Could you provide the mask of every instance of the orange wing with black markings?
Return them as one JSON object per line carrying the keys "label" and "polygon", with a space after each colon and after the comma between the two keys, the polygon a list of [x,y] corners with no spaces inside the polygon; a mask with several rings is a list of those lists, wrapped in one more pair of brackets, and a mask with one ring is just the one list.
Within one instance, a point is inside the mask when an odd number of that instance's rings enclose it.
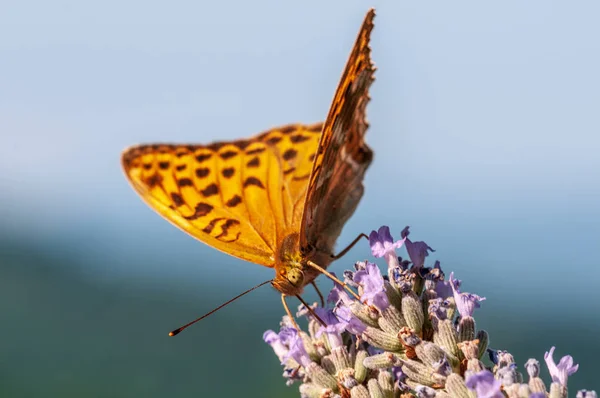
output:
{"label": "orange wing with black markings", "polygon": [[277,247],[283,236],[293,230],[299,230],[308,182],[319,141],[322,124],[308,125],[289,125],[272,129],[247,140],[214,143],[206,146],[196,145],[155,144],[135,146],[125,150],[122,156],[122,165],[129,182],[147,204],[168,220],[191,235],[207,244],[236,257],[269,267],[274,267]]}

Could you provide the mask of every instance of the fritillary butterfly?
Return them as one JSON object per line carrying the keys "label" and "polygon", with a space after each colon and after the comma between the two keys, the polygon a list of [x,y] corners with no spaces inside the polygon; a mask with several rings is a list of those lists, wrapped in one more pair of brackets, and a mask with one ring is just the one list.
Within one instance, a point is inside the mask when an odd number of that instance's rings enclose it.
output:
{"label": "fritillary butterfly", "polygon": [[310,125],[293,124],[271,129],[248,139],[204,145],[186,144],[155,144],[134,146],[125,150],[122,156],[122,165],[129,182],[148,205],[168,220],[201,241],[232,256],[275,269],[275,276],[271,283],[284,296],[298,296],[306,285],[313,282],[321,271],[308,265],[309,261],[325,269],[332,261],[334,245],[345,223],[354,212],[363,194],[363,177],[372,159],[372,151],[363,140],[367,129],[366,110],[375,69],[371,60],[369,42],[375,14],[372,8],[366,16],[346,65],[325,122]]}

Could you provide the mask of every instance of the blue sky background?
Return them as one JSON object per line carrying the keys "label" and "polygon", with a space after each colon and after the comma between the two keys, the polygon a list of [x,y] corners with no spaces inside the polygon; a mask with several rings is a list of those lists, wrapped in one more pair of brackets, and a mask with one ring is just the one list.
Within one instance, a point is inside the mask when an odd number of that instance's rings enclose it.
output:
{"label": "blue sky background", "polygon": [[[431,257],[465,281],[465,287],[488,298],[483,310],[514,309],[523,314],[545,312],[551,322],[561,312],[598,325],[598,283],[600,279],[596,250],[600,241],[600,42],[600,3],[593,1],[417,2],[307,1],[295,3],[259,0],[250,2],[134,1],[76,2],[13,1],[0,5],[0,232],[10,240],[44,243],[49,250],[63,250],[87,264],[79,271],[94,281],[117,281],[159,287],[166,283],[202,296],[199,311],[208,310],[247,287],[271,277],[272,271],[238,261],[196,242],[151,212],[128,186],[119,166],[120,150],[132,144],[151,141],[198,142],[239,138],[288,122],[315,122],[324,118],[344,64],[367,8],[375,5],[377,13],[372,41],[373,57],[378,69],[367,114],[371,124],[367,138],[376,158],[366,177],[366,197],[338,240],[340,247],[357,235],[387,223],[396,237],[405,225],[410,225],[413,239],[424,240],[437,250]],[[365,243],[331,268],[339,272],[370,253]],[[207,297],[200,292],[208,286],[219,287],[217,295]],[[255,307],[258,298],[247,297],[241,306]],[[560,348],[568,351],[568,335]]]}

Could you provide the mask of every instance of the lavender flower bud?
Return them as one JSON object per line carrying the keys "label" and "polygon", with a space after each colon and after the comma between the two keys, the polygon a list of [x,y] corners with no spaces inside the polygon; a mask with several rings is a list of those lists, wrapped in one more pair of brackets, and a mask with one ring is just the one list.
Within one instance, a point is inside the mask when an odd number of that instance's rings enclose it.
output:
{"label": "lavender flower bud", "polygon": [[459,341],[470,341],[475,339],[475,319],[470,316],[465,316],[460,319],[458,330],[458,335]]}
{"label": "lavender flower bud", "polygon": [[388,371],[384,370],[380,370],[378,377],[378,383],[381,389],[384,398],[394,398],[394,383],[392,373]]}
{"label": "lavender flower bud", "polygon": [[454,356],[459,356],[458,341],[458,336],[456,331],[449,319],[445,319],[437,322],[437,323],[434,327],[434,332],[433,339],[434,343],[439,345],[444,351]]}
{"label": "lavender flower bud", "polygon": [[417,334],[421,332],[423,325],[424,319],[424,315],[420,300],[418,296],[411,290],[403,291],[402,298],[402,312],[406,321],[408,327],[414,330]]}
{"label": "lavender flower bud", "polygon": [[322,398],[328,396],[332,396],[333,392],[331,389],[327,389],[317,385],[313,383],[305,383],[300,386],[299,390],[302,397],[311,398]]}
{"label": "lavender flower bud", "polygon": [[387,352],[380,354],[372,355],[364,359],[363,364],[366,368],[371,369],[382,369],[389,368],[393,366],[397,366],[399,363],[399,358],[394,354]]}
{"label": "lavender flower bud", "polygon": [[453,373],[448,376],[446,380],[446,386],[445,384],[446,389],[451,396],[455,398],[472,398],[470,393],[466,386],[465,381],[459,374]]}
{"label": "lavender flower bud", "polygon": [[391,305],[388,308],[381,312],[381,316],[378,321],[380,328],[385,331],[391,334],[397,334],[399,330],[403,327],[408,326],[402,314],[396,307]]}
{"label": "lavender flower bud", "polygon": [[479,352],[478,357],[480,360],[487,351],[488,346],[489,342],[489,336],[486,330],[479,330],[476,335],[476,339],[479,341],[478,348]]}
{"label": "lavender flower bud", "polygon": [[384,398],[384,395],[377,380],[375,379],[370,379],[367,385],[370,398]]}
{"label": "lavender flower bud", "polygon": [[353,387],[350,392],[350,397],[353,398],[370,398],[368,389],[362,385],[358,385],[354,387]]}
{"label": "lavender flower bud", "polygon": [[421,384],[427,386],[432,386],[436,383],[432,376],[434,372],[433,369],[425,365],[420,362],[413,360],[402,360],[402,371],[408,376],[409,380],[417,384]]}
{"label": "lavender flower bud", "polygon": [[339,372],[343,370],[351,367],[351,360],[348,352],[345,347],[338,347],[333,349],[330,357],[334,365],[337,372]]}
{"label": "lavender flower bud", "polygon": [[425,341],[421,341],[420,343],[415,346],[415,351],[418,358],[424,363],[431,366],[436,363],[442,361],[446,356],[444,351],[438,346],[433,343]]}
{"label": "lavender flower bud", "polygon": [[306,368],[306,372],[313,382],[323,388],[327,388],[333,390],[337,390],[337,382],[335,378],[324,369],[316,363],[312,362]]}
{"label": "lavender flower bud", "polygon": [[403,351],[403,346],[397,336],[383,331],[379,329],[371,327],[367,327],[363,335],[364,340],[373,345],[382,349],[386,351],[395,352],[399,353]]}
{"label": "lavender flower bud", "polygon": [[567,387],[556,382],[552,382],[550,387],[550,391],[548,397],[551,398],[567,398],[568,396],[568,391]]}
{"label": "lavender flower bud", "polygon": [[364,360],[366,359],[368,355],[367,351],[363,350],[357,351],[354,366],[355,374],[355,378],[360,384],[366,379],[368,371],[364,364]]}

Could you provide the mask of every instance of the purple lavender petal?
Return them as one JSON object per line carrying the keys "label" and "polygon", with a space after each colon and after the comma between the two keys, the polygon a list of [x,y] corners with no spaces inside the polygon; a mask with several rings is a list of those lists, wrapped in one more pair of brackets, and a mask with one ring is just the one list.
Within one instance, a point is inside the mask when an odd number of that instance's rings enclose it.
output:
{"label": "purple lavender petal", "polygon": [[573,358],[569,355],[562,357],[558,365],[556,365],[553,358],[553,354],[555,350],[554,345],[549,351],[545,353],[544,358],[553,382],[558,383],[565,387],[567,386],[568,375],[569,376],[575,373],[578,369],[578,365],[573,365]]}
{"label": "purple lavender petal", "polygon": [[475,309],[480,307],[479,302],[484,301],[486,297],[481,297],[477,295],[470,293],[463,293],[459,292],[455,286],[455,282],[453,278],[453,273],[451,273],[449,282],[451,286],[456,304],[457,309],[462,317],[472,317],[473,313]]}
{"label": "purple lavender petal", "polygon": [[342,340],[341,333],[345,330],[346,324],[338,319],[334,313],[332,309],[316,308],[315,307],[314,311],[319,318],[324,322],[326,326],[321,325],[317,331],[316,337],[320,337],[324,333],[326,334],[330,343],[333,348],[338,347],[342,345]]}
{"label": "purple lavender petal", "polygon": [[282,365],[290,359],[288,358],[292,358],[297,362],[304,367],[306,367],[312,362],[305,349],[302,339],[299,334],[297,330],[294,328],[283,327],[280,332],[279,335],[281,342],[290,350],[283,356]]}
{"label": "purple lavender petal", "polygon": [[405,244],[408,254],[412,262],[415,267],[421,267],[424,265],[425,259],[429,254],[429,251],[436,252],[423,241],[413,242],[406,238]]}
{"label": "purple lavender petal", "polygon": [[433,249],[424,242],[420,241],[416,242],[412,242],[408,237],[410,233],[409,230],[409,226],[407,226],[401,231],[401,236],[405,241],[405,245],[409,256],[412,262],[414,267],[420,268],[424,265],[425,259],[429,254],[429,251],[434,252],[436,251]]}
{"label": "purple lavender petal", "polygon": [[361,296],[361,300],[364,300],[367,304],[376,306],[380,310],[384,310],[390,305],[385,291],[383,278],[379,269],[376,264],[368,262],[366,264],[366,270],[356,271],[354,278],[355,282],[362,286],[363,291]]}
{"label": "purple lavender petal", "polygon": [[267,330],[263,335],[263,340],[271,346],[277,356],[280,360],[280,361],[284,362],[283,359],[287,354],[289,350],[282,342],[278,334],[271,330]]}
{"label": "purple lavender petal", "polygon": [[403,245],[404,241],[403,239],[395,242],[394,241],[388,226],[381,226],[378,231],[372,231],[369,236],[369,241],[371,249],[373,256],[378,258],[386,256],[386,254],[395,252],[395,250]]}
{"label": "purple lavender petal", "polygon": [[366,326],[355,316],[347,306],[343,305],[338,305],[334,310],[335,315],[336,315],[340,322],[349,333],[359,336],[366,330]]}
{"label": "purple lavender petal", "polygon": [[[327,298],[327,302],[335,304],[341,301],[348,306],[353,301],[343,286],[338,283],[334,282],[334,286],[329,293]],[[334,275],[335,277],[335,273],[331,273]]]}
{"label": "purple lavender petal", "polygon": [[529,395],[529,398],[546,398],[546,393],[541,392],[537,392]]}
{"label": "purple lavender petal", "polygon": [[504,398],[504,395],[501,391],[501,382],[495,379],[493,374],[490,371],[486,370],[481,372],[476,373],[469,376],[466,381],[466,385],[470,390],[475,390],[478,398]]}

